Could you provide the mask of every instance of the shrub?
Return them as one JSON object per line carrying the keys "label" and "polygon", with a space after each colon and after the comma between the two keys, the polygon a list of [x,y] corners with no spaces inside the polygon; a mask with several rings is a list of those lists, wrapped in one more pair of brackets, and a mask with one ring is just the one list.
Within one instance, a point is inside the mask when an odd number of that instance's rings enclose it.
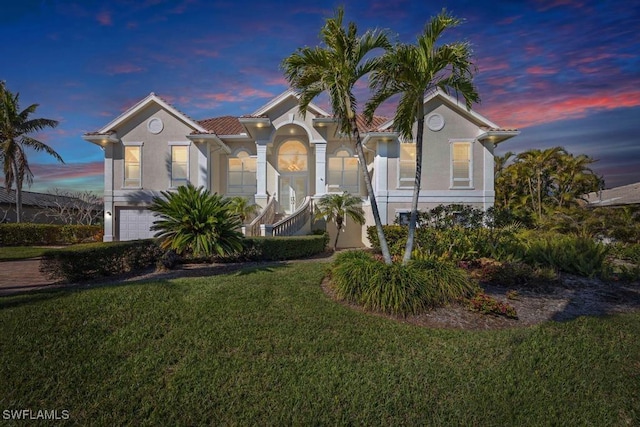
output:
{"label": "shrub", "polygon": [[61,279],[70,282],[125,273],[145,268],[153,265],[160,259],[161,251],[154,240],[135,240],[137,241],[122,242],[97,243],[78,245],[64,249],[44,252],[40,265],[40,271],[51,279]]}
{"label": "shrub", "polygon": [[244,239],[244,248],[240,253],[217,258],[224,262],[229,262],[249,260],[254,261],[284,260],[309,257],[324,252],[329,240],[328,234],[324,233],[320,234],[303,236],[279,237],[248,237]]}
{"label": "shrub", "polygon": [[478,293],[472,298],[468,300],[468,306],[470,310],[486,314],[516,319],[518,318],[515,308],[509,304],[501,302],[486,294],[482,293]]}
{"label": "shrub", "polygon": [[427,259],[414,260],[405,266],[399,263],[387,265],[364,251],[349,251],[338,254],[333,264],[332,275],[337,297],[342,300],[362,305],[365,309],[398,315],[418,314],[428,309],[462,299],[474,293],[478,289],[464,272],[449,262]]}
{"label": "shrub", "polygon": [[563,236],[557,235],[553,237],[545,236],[531,240],[528,244],[525,257],[527,262],[532,264],[553,267],[565,272],[585,276],[592,277],[603,273],[606,266],[606,260],[609,248],[605,245],[597,242],[590,238],[578,237],[569,235]]}
{"label": "shrub", "polygon": [[558,276],[555,270],[550,267],[535,267],[522,262],[501,262],[485,259],[481,259],[476,262],[464,265],[464,267],[470,270],[470,274],[481,282],[494,284],[507,287],[511,286],[530,285],[545,285],[558,282]]}
{"label": "shrub", "polygon": [[155,235],[160,239],[162,249],[173,249],[177,254],[191,253],[196,256],[227,255],[241,251],[243,237],[239,230],[241,225],[240,216],[234,213],[232,199],[225,199],[216,193],[212,194],[206,189],[190,185],[178,187],[177,192],[161,192],[162,197],[154,197],[149,209],[157,214],[159,219],[155,221],[151,229],[159,232]]}
{"label": "shrub", "polygon": [[102,237],[102,226],[90,225],[67,225],[24,223],[8,223],[6,224],[0,224],[0,245],[5,246],[60,245],[64,245],[96,241]]}

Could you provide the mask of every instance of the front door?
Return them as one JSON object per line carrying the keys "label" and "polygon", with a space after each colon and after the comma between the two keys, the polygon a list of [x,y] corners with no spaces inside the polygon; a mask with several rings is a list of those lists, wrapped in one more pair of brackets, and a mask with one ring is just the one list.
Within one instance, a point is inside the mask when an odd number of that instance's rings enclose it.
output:
{"label": "front door", "polygon": [[307,195],[307,175],[289,174],[280,176],[279,202],[281,209],[283,209],[286,214],[292,214],[303,202]]}

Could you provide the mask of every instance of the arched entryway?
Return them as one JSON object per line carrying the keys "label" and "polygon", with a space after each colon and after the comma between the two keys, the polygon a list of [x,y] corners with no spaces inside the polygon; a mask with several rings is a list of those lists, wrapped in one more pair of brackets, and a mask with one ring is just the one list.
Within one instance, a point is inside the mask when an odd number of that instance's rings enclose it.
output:
{"label": "arched entryway", "polygon": [[277,161],[279,176],[279,183],[278,200],[281,209],[284,213],[289,214],[293,213],[298,206],[303,202],[308,193],[309,162],[308,149],[302,142],[296,139],[290,139],[284,141],[279,147]]}

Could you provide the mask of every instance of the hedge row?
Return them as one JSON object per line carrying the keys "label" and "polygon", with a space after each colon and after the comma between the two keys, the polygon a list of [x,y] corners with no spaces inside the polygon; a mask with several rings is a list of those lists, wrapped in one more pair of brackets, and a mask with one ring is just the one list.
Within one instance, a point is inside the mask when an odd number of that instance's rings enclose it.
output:
{"label": "hedge row", "polygon": [[125,273],[145,268],[156,264],[162,253],[155,240],[136,240],[138,241],[122,242],[97,243],[77,245],[64,249],[44,252],[40,265],[40,271],[51,279],[60,279],[70,282]]}
{"label": "hedge row", "polygon": [[323,252],[329,240],[328,234],[315,235],[284,237],[248,237],[244,239],[245,248],[241,255],[224,258],[224,261],[231,261],[246,260],[259,261],[284,260],[309,257]]}
{"label": "hedge row", "polygon": [[[152,239],[122,242],[95,243],[76,245],[64,249],[48,251],[43,254],[40,266],[40,271],[51,279],[60,279],[70,282],[126,273],[158,264],[163,254],[156,241]],[[289,237],[255,237],[245,239],[245,250],[240,254],[227,257],[221,261],[228,262],[250,260],[254,261],[271,260],[283,260],[308,257],[323,252],[328,242],[328,235],[320,235]]]}
{"label": "hedge row", "polygon": [[101,241],[103,232],[102,226],[90,225],[63,225],[47,224],[25,223],[8,223],[4,224],[0,224],[0,245],[5,246],[60,245],[64,245],[88,242]]}

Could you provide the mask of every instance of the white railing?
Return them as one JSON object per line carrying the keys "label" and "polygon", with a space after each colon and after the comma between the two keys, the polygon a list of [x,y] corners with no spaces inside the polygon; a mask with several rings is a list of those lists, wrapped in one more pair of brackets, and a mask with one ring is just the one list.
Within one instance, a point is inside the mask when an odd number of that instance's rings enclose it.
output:
{"label": "white railing", "polygon": [[250,223],[246,229],[246,236],[261,236],[261,225],[266,224],[272,224],[275,218],[276,212],[276,201],[274,197],[272,197],[260,214]]}
{"label": "white railing", "polygon": [[289,216],[274,224],[273,223],[272,234],[274,236],[291,236],[304,227],[307,222],[311,219],[313,206],[311,202],[311,197],[307,196],[299,208]]}

